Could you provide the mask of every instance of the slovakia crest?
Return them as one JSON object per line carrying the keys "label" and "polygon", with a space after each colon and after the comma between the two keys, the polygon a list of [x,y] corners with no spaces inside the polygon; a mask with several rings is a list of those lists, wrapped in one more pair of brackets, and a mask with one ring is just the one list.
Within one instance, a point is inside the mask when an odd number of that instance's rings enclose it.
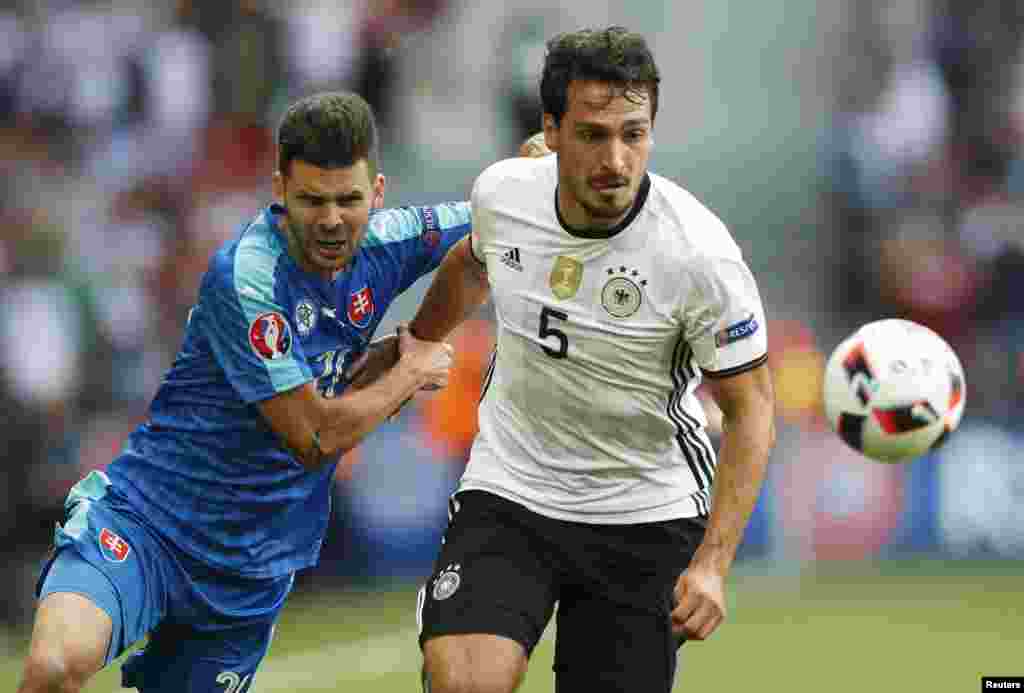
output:
{"label": "slovakia crest", "polygon": [[359,328],[364,328],[369,324],[374,312],[374,301],[372,291],[370,287],[366,286],[359,290],[351,293],[349,298],[347,312],[348,318],[351,324]]}
{"label": "slovakia crest", "polygon": [[102,555],[107,561],[118,563],[124,562],[130,553],[131,549],[128,543],[116,534],[107,528],[103,528],[100,533],[99,542]]}
{"label": "slovakia crest", "polygon": [[289,353],[292,343],[291,329],[287,321],[280,313],[274,312],[260,314],[249,326],[249,339],[250,345],[257,354],[265,360],[275,360],[285,357]]}

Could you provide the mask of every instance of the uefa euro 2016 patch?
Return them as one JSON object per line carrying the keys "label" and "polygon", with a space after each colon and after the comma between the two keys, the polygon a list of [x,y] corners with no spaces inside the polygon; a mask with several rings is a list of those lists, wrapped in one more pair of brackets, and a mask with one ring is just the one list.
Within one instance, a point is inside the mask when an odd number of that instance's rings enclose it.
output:
{"label": "uefa euro 2016 patch", "polygon": [[759,324],[752,313],[748,318],[725,328],[715,334],[715,343],[717,347],[723,347],[747,337],[751,336],[757,332]]}
{"label": "uefa euro 2016 patch", "polygon": [[249,339],[250,345],[257,355],[266,360],[273,360],[285,357],[290,351],[292,339],[290,327],[287,321],[279,312],[268,312],[260,315],[251,322],[249,329]]}

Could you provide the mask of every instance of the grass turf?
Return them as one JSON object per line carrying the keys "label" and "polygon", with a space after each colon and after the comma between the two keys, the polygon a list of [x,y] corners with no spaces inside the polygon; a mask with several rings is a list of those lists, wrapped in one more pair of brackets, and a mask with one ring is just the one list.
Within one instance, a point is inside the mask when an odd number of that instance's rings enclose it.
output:
{"label": "grass turf", "polygon": [[[978,690],[981,675],[1024,675],[1024,562],[924,561],[798,565],[743,564],[730,581],[730,619],[709,642],[684,645],[676,690],[782,690],[793,692],[863,693],[906,690],[956,692]],[[272,649],[251,691],[294,691],[298,693],[357,690],[369,693],[414,693],[419,690],[413,588],[401,587],[375,590],[309,591],[295,595],[285,610]],[[0,689],[13,691],[28,635],[18,631],[0,634]],[[534,654],[522,693],[552,691],[553,640],[546,636]],[[117,666],[102,672],[84,691],[108,693],[118,689]]]}

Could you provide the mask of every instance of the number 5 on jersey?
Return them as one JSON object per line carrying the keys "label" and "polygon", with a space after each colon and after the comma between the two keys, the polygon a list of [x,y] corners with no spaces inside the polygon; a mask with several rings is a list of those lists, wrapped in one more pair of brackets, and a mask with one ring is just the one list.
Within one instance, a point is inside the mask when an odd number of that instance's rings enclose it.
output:
{"label": "number 5 on jersey", "polygon": [[549,326],[549,318],[554,318],[563,321],[567,321],[569,316],[565,313],[545,306],[541,310],[539,326],[539,337],[543,340],[554,338],[557,342],[557,348],[552,348],[544,343],[540,346],[548,356],[558,359],[566,358],[568,346],[568,337],[563,331],[555,327]]}

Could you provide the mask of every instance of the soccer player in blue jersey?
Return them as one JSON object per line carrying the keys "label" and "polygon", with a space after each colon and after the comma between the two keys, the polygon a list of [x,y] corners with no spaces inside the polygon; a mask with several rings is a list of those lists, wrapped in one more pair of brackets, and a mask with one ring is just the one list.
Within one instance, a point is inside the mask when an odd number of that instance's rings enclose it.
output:
{"label": "soccer player in blue jersey", "polygon": [[331,480],[338,460],[420,389],[446,385],[451,359],[450,346],[417,340],[403,330],[381,349],[370,349],[373,333],[394,297],[437,266],[450,247],[470,231],[468,203],[383,210],[384,178],[377,170],[377,136],[372,109],[354,93],[328,93],[305,98],[288,109],[278,131],[278,169],[273,178],[275,202],[262,211],[212,257],[187,325],[182,347],[154,398],[148,421],[133,432],[120,455],[102,472],[93,472],[74,487],[67,498],[67,520],[56,532],[54,554],[41,574],[34,630],[19,692],[78,691],[93,674],[149,633],[147,646],[124,663],[123,684],[146,693],[245,693],[268,647],[274,623],[291,588],[296,571],[316,563],[329,518]]}

